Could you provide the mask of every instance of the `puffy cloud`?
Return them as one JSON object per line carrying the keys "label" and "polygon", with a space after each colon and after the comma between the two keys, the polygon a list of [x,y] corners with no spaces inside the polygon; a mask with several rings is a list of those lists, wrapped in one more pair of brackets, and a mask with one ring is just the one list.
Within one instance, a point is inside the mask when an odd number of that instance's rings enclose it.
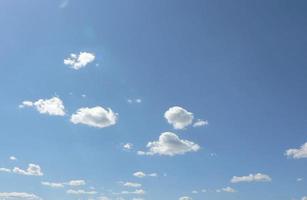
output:
{"label": "puffy cloud", "polygon": [[197,121],[193,123],[193,127],[199,127],[208,125],[210,123],[206,120],[204,120],[198,119]]}
{"label": "puffy cloud", "polygon": [[64,116],[65,114],[65,109],[63,103],[63,102],[60,98],[56,97],[52,97],[54,98],[46,99],[40,99],[34,102],[28,101],[23,101],[21,105],[19,105],[20,108],[29,107],[34,107],[38,112],[42,114],[46,114],[58,116]]}
{"label": "puffy cloud", "polygon": [[198,194],[198,191],[197,190],[193,190],[192,193],[193,194]]}
{"label": "puffy cloud", "polygon": [[248,182],[270,182],[272,180],[269,175],[258,173],[256,174],[251,174],[247,176],[243,176],[239,177],[235,176],[231,179],[231,183]]}
{"label": "puffy cloud", "polygon": [[199,150],[200,146],[199,145],[187,140],[180,139],[175,133],[169,132],[165,132],[160,135],[160,136],[158,141],[149,142],[147,145],[148,150],[147,152],[139,151],[138,152],[139,155],[153,155],[157,154],[162,155],[172,156],[180,154],[184,154],[188,152],[195,152]]}
{"label": "puffy cloud", "polygon": [[27,193],[21,192],[0,192],[0,199],[20,199],[37,200],[41,200],[41,198],[34,194]]}
{"label": "puffy cloud", "polygon": [[101,196],[96,199],[100,200],[111,200],[111,199],[105,196]]}
{"label": "puffy cloud", "polygon": [[288,149],[285,153],[286,156],[291,157],[295,159],[307,158],[307,142],[304,144],[299,148],[297,149]]}
{"label": "puffy cloud", "polygon": [[217,189],[216,192],[225,192],[232,193],[236,192],[236,190],[228,186],[228,187],[223,188],[221,189]]}
{"label": "puffy cloud", "polygon": [[64,63],[65,65],[69,65],[72,68],[76,70],[78,70],[86,66],[90,63],[94,61],[95,59],[95,55],[91,53],[85,52],[80,52],[79,55],[75,54],[70,54],[70,57],[64,59]]}
{"label": "puffy cloud", "polygon": [[180,197],[179,200],[192,200],[192,198],[187,196],[182,196],[184,197]]}
{"label": "puffy cloud", "polygon": [[296,181],[298,182],[300,182],[304,179],[302,178],[297,178]]}
{"label": "puffy cloud", "polygon": [[66,191],[67,194],[82,195],[93,195],[98,193],[96,191],[92,191],[78,190],[73,190],[71,189]]}
{"label": "puffy cloud", "polygon": [[133,176],[140,178],[147,177],[145,176],[152,177],[156,177],[159,175],[156,173],[151,173],[147,174],[141,171],[138,171],[134,173]]}
{"label": "puffy cloud", "polygon": [[305,196],[300,199],[302,200],[307,200],[307,196]]}
{"label": "puffy cloud", "polygon": [[72,115],[70,121],[75,124],[83,124],[94,127],[101,128],[107,127],[116,124],[117,120],[117,116],[118,114],[113,112],[110,108],[106,109],[102,107],[98,106],[91,108],[86,107],[78,109],[75,114]]}
{"label": "puffy cloud", "polygon": [[0,168],[0,172],[2,172],[11,173],[11,169],[5,168]]}
{"label": "puffy cloud", "polygon": [[27,169],[25,170],[21,169],[17,167],[16,166],[13,170],[14,173],[28,176],[43,176],[43,174],[39,165],[33,164],[29,164]]}
{"label": "puffy cloud", "polygon": [[54,188],[63,188],[64,186],[64,184],[63,183],[59,183],[47,182],[41,182],[42,185]]}
{"label": "puffy cloud", "polygon": [[174,125],[172,126],[176,129],[183,129],[192,123],[193,119],[194,118],[193,113],[189,112],[183,108],[178,106],[176,106],[169,108],[164,114],[164,116],[167,120],[169,124]]}
{"label": "puffy cloud", "polygon": [[122,184],[124,185],[123,186],[130,187],[139,188],[137,187],[142,187],[142,184],[133,182],[126,182]]}

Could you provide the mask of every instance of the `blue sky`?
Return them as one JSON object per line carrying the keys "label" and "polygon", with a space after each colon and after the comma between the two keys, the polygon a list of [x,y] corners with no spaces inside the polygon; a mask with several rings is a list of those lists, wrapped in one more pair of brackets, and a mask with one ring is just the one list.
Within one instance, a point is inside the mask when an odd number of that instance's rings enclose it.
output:
{"label": "blue sky", "polygon": [[89,0],[1,0],[0,5],[0,70],[0,87],[2,94],[0,112],[1,127],[0,154],[0,199],[57,200],[85,199],[90,200],[219,200],[223,199],[232,200],[307,200],[307,97],[306,93],[307,83],[307,25],[306,1],[266,0],[253,1],[239,0],[235,1],[133,0]]}

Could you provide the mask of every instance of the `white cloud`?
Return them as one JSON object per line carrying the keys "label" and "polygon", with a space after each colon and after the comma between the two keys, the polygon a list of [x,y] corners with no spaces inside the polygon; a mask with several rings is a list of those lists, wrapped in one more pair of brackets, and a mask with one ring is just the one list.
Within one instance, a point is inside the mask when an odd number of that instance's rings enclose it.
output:
{"label": "white cloud", "polygon": [[11,169],[5,168],[0,168],[0,172],[2,172],[11,173]]}
{"label": "white cloud", "polygon": [[194,118],[193,113],[189,112],[183,108],[178,106],[176,106],[169,108],[164,114],[164,116],[167,120],[169,124],[174,125],[172,126],[176,129],[183,129],[192,123],[193,119]]}
{"label": "white cloud", "polygon": [[47,186],[53,188],[63,188],[64,186],[64,184],[63,183],[59,183],[47,182],[41,182],[42,185]]}
{"label": "white cloud", "polygon": [[299,149],[288,149],[285,153],[286,156],[291,157],[295,159],[307,158],[307,141],[306,143],[302,145]]}
{"label": "white cloud", "polygon": [[160,136],[158,141],[154,141],[147,144],[148,152],[141,151],[137,151],[139,155],[153,155],[157,154],[162,155],[173,156],[179,154],[184,154],[188,152],[195,152],[199,150],[200,146],[199,145],[187,140],[180,139],[175,133],[169,132],[165,132],[160,135]]}
{"label": "white cloud", "polygon": [[135,103],[142,103],[142,99],[138,98],[134,99],[129,99],[126,101],[130,104]]}
{"label": "white cloud", "polygon": [[156,177],[159,175],[156,173],[151,173],[147,174],[141,171],[138,171],[136,172],[132,175],[139,178],[143,178],[147,176],[148,177]]}
{"label": "white cloud", "polygon": [[120,193],[125,194],[131,194],[142,195],[146,194],[146,191],[142,189],[138,189],[134,191],[123,191]]}
{"label": "white cloud", "polygon": [[304,179],[302,178],[298,178],[296,179],[298,183],[299,182],[300,182]]}
{"label": "white cloud", "polygon": [[78,109],[75,114],[72,115],[70,121],[75,124],[83,124],[94,127],[101,128],[107,127],[116,124],[117,120],[117,116],[118,114],[113,112],[110,108],[106,109],[102,107],[98,106],[91,108],[86,107]]}
{"label": "white cloud", "polygon": [[41,200],[41,198],[34,194],[27,193],[21,192],[0,192],[0,199],[20,199],[37,200]]}
{"label": "white cloud", "polygon": [[194,190],[193,189],[192,194],[198,194],[198,191]]}
{"label": "white cloud", "polygon": [[302,200],[307,200],[307,196],[305,196],[300,199]]}
{"label": "white cloud", "polygon": [[208,125],[210,123],[206,120],[204,120],[198,119],[197,121],[193,123],[193,127],[199,127]]}
{"label": "white cloud", "polygon": [[129,187],[134,187],[135,188],[142,187],[142,184],[133,182],[126,182],[122,184],[124,185],[122,186]]}
{"label": "white cloud", "polygon": [[127,143],[122,146],[124,150],[128,151],[133,149],[133,144],[129,143]]}
{"label": "white cloud", "polygon": [[98,193],[96,191],[92,191],[78,190],[73,190],[71,189],[66,191],[67,194],[82,195],[93,195]]}
{"label": "white cloud", "polygon": [[95,60],[95,55],[91,53],[85,52],[80,52],[80,54],[79,55],[75,54],[70,54],[70,57],[69,57],[63,60],[65,65],[69,65],[72,68],[76,70],[78,70],[84,67]]}
{"label": "white cloud", "polygon": [[101,196],[96,199],[100,200],[111,200],[111,199],[105,196]]}
{"label": "white cloud", "polygon": [[64,116],[65,114],[65,109],[63,103],[63,102],[60,98],[56,97],[52,97],[54,98],[46,99],[40,99],[34,102],[28,101],[23,101],[21,105],[19,105],[20,108],[29,107],[35,107],[35,108],[38,112],[42,114],[46,114],[58,116]]}
{"label": "white cloud", "polygon": [[192,200],[192,198],[187,196],[182,196],[184,197],[180,197],[179,200]]}
{"label": "white cloud", "polygon": [[217,189],[216,192],[225,192],[232,193],[236,192],[236,190],[228,186],[228,187],[223,188],[221,189]]}
{"label": "white cloud", "polygon": [[251,174],[247,176],[243,176],[239,177],[235,176],[231,179],[231,183],[248,182],[271,182],[272,179],[270,178],[271,177],[265,174],[258,173],[256,174]]}
{"label": "white cloud", "polygon": [[16,161],[18,159],[14,156],[10,156],[9,159],[13,161]]}
{"label": "white cloud", "polygon": [[14,173],[28,176],[43,176],[43,174],[39,165],[33,164],[29,164],[27,169],[25,170],[18,168],[20,167],[15,167],[13,170]]}
{"label": "white cloud", "polygon": [[81,186],[86,184],[85,180],[72,180],[67,183],[66,184],[70,186],[75,186],[73,187],[77,186]]}

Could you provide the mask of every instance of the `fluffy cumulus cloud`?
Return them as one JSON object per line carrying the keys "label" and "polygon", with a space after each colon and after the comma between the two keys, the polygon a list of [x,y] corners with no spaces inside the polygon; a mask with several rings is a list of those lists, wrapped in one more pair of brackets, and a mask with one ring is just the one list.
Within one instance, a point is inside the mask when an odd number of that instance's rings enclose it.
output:
{"label": "fluffy cumulus cloud", "polygon": [[231,179],[231,183],[248,182],[270,182],[272,180],[271,177],[265,174],[258,173],[256,174],[251,174],[247,176],[240,176],[242,177],[235,176]]}
{"label": "fluffy cumulus cloud", "polygon": [[86,184],[85,180],[72,180],[67,183],[66,184],[70,186],[81,186]]}
{"label": "fluffy cumulus cloud", "polygon": [[177,106],[176,106],[169,108],[164,114],[164,116],[170,125],[171,124],[176,129],[183,129],[192,123],[193,119],[194,118],[193,113],[189,112],[185,109],[181,107]]}
{"label": "fluffy cumulus cloud", "polygon": [[307,158],[307,142],[300,147],[301,148],[295,149],[288,149],[285,153],[286,156],[296,159]]}
{"label": "fluffy cumulus cloud", "polygon": [[139,178],[150,177],[156,177],[159,175],[156,173],[151,173],[147,174],[141,171],[138,171],[136,172],[132,175]]}
{"label": "fluffy cumulus cloud", "polygon": [[182,196],[184,197],[180,197],[179,200],[192,200],[192,198],[187,196]]}
{"label": "fluffy cumulus cloud", "polygon": [[142,151],[138,151],[139,156],[140,155],[153,155],[157,154],[161,155],[172,156],[180,154],[184,154],[188,152],[195,152],[199,150],[200,146],[191,141],[180,139],[175,133],[169,132],[165,132],[160,135],[160,136],[158,141],[149,142],[147,145],[148,151],[146,152]]}
{"label": "fluffy cumulus cloud", "polygon": [[13,161],[16,161],[18,159],[14,156],[10,156],[9,159]]}
{"label": "fluffy cumulus cloud", "polygon": [[5,168],[0,168],[0,172],[4,172],[9,173],[11,172],[11,169]]}
{"label": "fluffy cumulus cloud", "polygon": [[21,192],[0,192],[0,199],[20,199],[37,200],[41,200],[41,198],[34,194]]}
{"label": "fluffy cumulus cloud", "polygon": [[13,170],[14,173],[22,175],[31,176],[43,176],[43,172],[41,171],[41,167],[39,165],[33,164],[29,164],[27,169],[26,170],[22,169],[18,168],[20,167],[15,167]]}
{"label": "fluffy cumulus cloud", "polygon": [[75,54],[70,54],[70,57],[64,59],[64,63],[65,65],[69,65],[72,69],[78,70],[87,66],[87,65],[95,60],[95,55],[91,53],[85,52],[80,52],[79,55]]}
{"label": "fluffy cumulus cloud", "polygon": [[131,143],[127,143],[122,145],[123,150],[128,151],[132,150],[133,148],[133,144]]}
{"label": "fluffy cumulus cloud", "polygon": [[90,108],[87,107],[78,109],[76,113],[72,114],[70,121],[75,124],[83,124],[94,127],[101,128],[107,127],[116,124],[117,120],[117,116],[118,114],[113,112],[110,108],[106,109],[102,107],[98,106]]}
{"label": "fluffy cumulus cloud", "polygon": [[65,114],[65,108],[63,102],[60,98],[56,97],[52,97],[54,98],[46,99],[40,99],[34,102],[30,101],[23,101],[21,105],[19,105],[20,108],[29,107],[34,107],[38,112],[42,114],[46,114],[58,116],[64,116]]}
{"label": "fluffy cumulus cloud", "polygon": [[197,121],[193,123],[193,127],[199,127],[206,126],[210,123],[206,120],[204,120],[198,119]]}
{"label": "fluffy cumulus cloud", "polygon": [[97,192],[93,190],[91,191],[79,190],[75,190],[71,189],[66,191],[67,194],[78,195],[92,195],[97,194]]}

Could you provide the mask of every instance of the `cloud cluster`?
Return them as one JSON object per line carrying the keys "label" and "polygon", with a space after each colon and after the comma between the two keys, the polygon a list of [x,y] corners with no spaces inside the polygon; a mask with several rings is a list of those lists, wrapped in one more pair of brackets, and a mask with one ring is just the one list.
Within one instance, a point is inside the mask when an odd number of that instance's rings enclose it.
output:
{"label": "cloud cluster", "polygon": [[78,70],[86,66],[90,63],[94,61],[95,59],[95,55],[91,53],[85,52],[80,52],[79,55],[75,54],[70,54],[70,57],[64,59],[64,63],[65,65],[69,65],[72,69]]}
{"label": "cloud cluster", "polygon": [[126,182],[121,184],[126,187],[132,187],[137,188],[142,187],[142,184],[133,182]]}
{"label": "cloud cluster", "polygon": [[41,200],[41,198],[34,194],[22,192],[0,192],[0,199],[20,199],[37,200]]}
{"label": "cloud cluster", "polygon": [[155,154],[171,156],[177,155],[184,154],[188,152],[195,152],[199,150],[200,146],[199,145],[187,140],[180,139],[175,133],[169,132],[165,132],[160,135],[160,136],[158,141],[153,141],[148,143],[147,145],[148,151],[146,152],[142,151],[138,151],[139,156],[140,155],[155,155]]}
{"label": "cloud cluster", "polygon": [[242,177],[235,176],[231,179],[231,183],[248,182],[271,182],[271,177],[265,174],[258,173],[256,174],[251,174],[247,176],[240,176]]}
{"label": "cloud cluster", "polygon": [[236,190],[228,186],[228,187],[223,188],[219,189],[218,189],[215,191],[219,193],[222,192],[235,193],[236,191]]}
{"label": "cloud cluster", "polygon": [[39,165],[33,164],[29,164],[27,169],[23,170],[25,169],[20,169],[19,167],[15,167],[13,170],[14,173],[22,175],[31,176],[43,176],[43,172],[41,171],[41,167]]}
{"label": "cloud cluster", "polygon": [[19,105],[20,108],[29,107],[34,107],[39,113],[44,114],[52,115],[57,116],[64,116],[65,114],[65,108],[63,102],[60,98],[56,97],[52,97],[54,98],[46,99],[40,99],[34,102],[30,101],[23,101],[21,105]]}
{"label": "cloud cluster", "polygon": [[193,123],[193,127],[200,127],[208,125],[210,123],[206,120],[204,120],[198,119],[197,121]]}
{"label": "cloud cluster", "polygon": [[67,194],[78,195],[94,195],[98,193],[95,191],[87,191],[83,190],[79,189],[81,190],[76,190],[70,189],[66,191]]}
{"label": "cloud cluster", "polygon": [[288,149],[285,153],[286,156],[296,159],[307,158],[307,142],[300,147],[301,148],[295,149]]}
{"label": "cloud cluster", "polygon": [[75,124],[83,124],[94,127],[101,128],[107,127],[116,124],[118,114],[113,112],[110,108],[106,109],[102,107],[98,106],[90,108],[87,107],[81,108],[76,111],[76,113],[72,114],[70,121]]}
{"label": "cloud cluster", "polygon": [[179,200],[192,200],[192,198],[187,196],[182,196],[184,197],[180,197]]}

